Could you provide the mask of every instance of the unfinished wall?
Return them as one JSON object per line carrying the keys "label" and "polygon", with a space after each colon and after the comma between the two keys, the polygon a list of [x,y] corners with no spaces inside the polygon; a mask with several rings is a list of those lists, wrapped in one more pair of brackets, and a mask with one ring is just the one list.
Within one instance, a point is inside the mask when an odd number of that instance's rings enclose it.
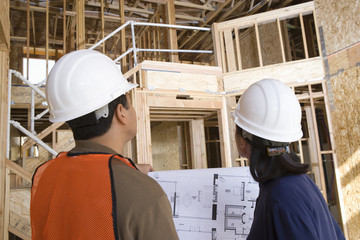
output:
{"label": "unfinished wall", "polygon": [[320,37],[322,41],[324,62],[328,91],[329,101],[335,141],[335,146],[337,157],[338,172],[343,204],[343,216],[346,226],[348,238],[346,238],[351,240],[360,239],[360,194],[360,168],[359,164],[360,158],[360,82],[360,69],[359,65],[360,61],[360,33],[357,28],[360,23],[360,4],[358,0],[339,1],[315,0],[316,18],[320,32]]}
{"label": "unfinished wall", "polygon": [[151,127],[152,152],[153,162],[153,167],[156,171],[167,170],[180,170],[180,163],[179,146],[177,128],[177,122],[161,122],[160,124],[156,124]]}
{"label": "unfinished wall", "polygon": [[320,0],[314,0],[318,26],[322,26],[324,31],[325,44],[327,53],[329,54],[339,50],[347,47],[355,43],[360,40],[360,33],[359,29],[360,19],[360,2],[357,0],[337,1]]}
{"label": "unfinished wall", "polygon": [[360,231],[358,227],[360,224],[360,167],[359,163],[360,159],[360,79],[360,67],[354,67],[343,72],[338,75],[331,78],[331,83],[334,96],[334,108],[331,112],[334,128],[335,143],[342,189],[349,239],[360,239]]}

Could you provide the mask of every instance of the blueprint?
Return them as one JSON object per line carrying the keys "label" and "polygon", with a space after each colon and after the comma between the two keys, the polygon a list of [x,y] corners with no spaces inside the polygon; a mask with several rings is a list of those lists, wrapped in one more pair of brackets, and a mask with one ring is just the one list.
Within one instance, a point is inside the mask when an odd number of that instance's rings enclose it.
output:
{"label": "blueprint", "polygon": [[258,183],[253,180],[248,167],[237,167],[233,168],[220,168],[189,170],[150,172],[149,176],[156,180],[164,190],[167,195],[171,205],[174,222],[180,239],[185,240],[237,240],[246,239],[251,227],[256,200],[259,190]]}

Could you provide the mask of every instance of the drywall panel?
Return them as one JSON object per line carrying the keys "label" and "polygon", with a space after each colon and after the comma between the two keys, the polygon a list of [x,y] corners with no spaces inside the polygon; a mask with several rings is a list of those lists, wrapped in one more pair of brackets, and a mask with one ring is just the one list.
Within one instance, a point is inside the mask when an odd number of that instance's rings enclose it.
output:
{"label": "drywall panel", "polygon": [[324,77],[324,73],[322,59],[319,57],[315,58],[285,63],[258,68],[240,71],[233,73],[227,73],[223,75],[224,88],[226,92],[238,90],[244,90],[253,83],[265,78],[272,78],[277,79],[286,83],[294,83],[316,81]]}
{"label": "drywall panel", "polygon": [[345,219],[347,223],[347,230],[349,239],[360,239],[360,230],[358,226],[360,226],[360,154],[360,71],[360,67],[354,67],[346,70],[330,79],[333,92],[335,106],[331,112],[338,165],[345,209]]}
{"label": "drywall panel", "polygon": [[360,37],[359,24],[360,26],[360,2],[357,0],[337,1],[320,0],[315,0],[315,10],[317,23],[319,27],[322,26],[323,30],[326,50],[328,55],[335,52],[359,41]]}

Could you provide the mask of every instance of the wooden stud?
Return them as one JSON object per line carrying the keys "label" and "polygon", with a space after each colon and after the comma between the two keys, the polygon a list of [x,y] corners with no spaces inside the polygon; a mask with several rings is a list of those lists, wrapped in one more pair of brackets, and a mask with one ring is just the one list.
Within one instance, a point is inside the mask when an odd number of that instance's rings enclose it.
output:
{"label": "wooden stud", "polygon": [[0,182],[3,184],[0,184],[0,239],[7,233],[7,224],[5,227],[4,221],[7,216],[4,212],[5,208],[5,183],[7,174],[5,168],[6,163],[5,162],[7,153],[6,152],[7,140],[6,142],[7,130],[7,124],[8,110],[7,106],[8,90],[8,72],[9,66],[8,64],[9,50],[5,51],[0,51],[0,94],[1,98],[0,105],[0,136],[5,136],[0,139]]}
{"label": "wooden stud", "polygon": [[284,46],[282,31],[280,24],[280,21],[278,17],[277,19],[277,24],[279,35],[280,42],[281,48],[282,59],[285,64],[286,60]]}
{"label": "wooden stud", "polygon": [[241,56],[240,41],[238,31],[240,31],[236,28],[234,28],[235,35],[236,51],[237,58],[238,68],[237,70],[242,70],[242,63]]}
{"label": "wooden stud", "polygon": [[48,70],[49,66],[48,68],[49,52],[49,0],[46,0],[46,43],[45,47],[46,63],[46,78],[48,75],[49,70],[48,72]]}
{"label": "wooden stud", "polygon": [[307,42],[305,30],[303,18],[303,14],[301,13],[299,14],[300,20],[301,28],[303,43],[305,55],[305,58],[308,59],[309,57],[308,49],[307,44]]}
{"label": "wooden stud", "polygon": [[27,79],[29,79],[29,55],[30,39],[30,0],[28,0],[27,3],[27,29],[26,27],[27,35],[27,42],[26,49],[27,47],[26,60],[27,58],[26,69]]}
{"label": "wooden stud", "polygon": [[221,51],[220,53],[223,71],[225,72],[229,72],[228,68],[228,64],[226,62],[225,47],[226,47],[224,41],[224,32],[221,31],[219,34],[220,36],[220,41]]}
{"label": "wooden stud", "polygon": [[[101,2],[101,8],[100,6],[101,10],[101,38],[102,40],[105,36],[104,30],[105,28],[104,11],[104,0],[100,0]],[[106,42],[102,43],[102,51],[105,55],[105,48]]]}
{"label": "wooden stud", "polygon": [[147,163],[152,165],[152,161],[151,138],[151,132],[149,106],[147,101],[147,97],[146,93],[143,93],[139,91],[135,91],[136,97],[136,102],[137,122],[143,124],[137,124],[136,146],[137,152],[137,163]]}
{"label": "wooden stud", "polygon": [[34,11],[31,11],[32,26],[33,32],[34,49],[35,52],[36,42],[36,30],[35,26],[36,26],[35,22]]}
{"label": "wooden stud", "polygon": [[67,9],[66,8],[66,0],[63,0],[63,53],[66,54],[66,38],[67,36],[66,31],[67,33],[67,27],[66,29],[67,24],[66,17],[67,19],[66,13]]}
{"label": "wooden stud", "polygon": [[[314,22],[316,34],[317,42],[317,44],[319,52],[319,56],[323,56],[324,57],[322,54],[322,45],[320,41],[321,41],[320,38],[320,36],[317,22],[316,17],[316,15],[315,10],[311,13],[313,13]],[[344,227],[345,229],[345,226]]]}
{"label": "wooden stud", "polygon": [[77,49],[85,49],[85,0],[75,0],[76,12],[76,44]]}
{"label": "wooden stud", "polygon": [[221,153],[222,167],[232,167],[232,156],[231,145],[230,141],[231,137],[229,136],[233,136],[233,132],[230,132],[230,127],[232,123],[230,123],[231,119],[229,119],[230,113],[230,108],[228,104],[227,99],[226,97],[222,97],[222,107],[218,112],[218,118],[220,141],[220,149]]}
{"label": "wooden stud", "polygon": [[190,140],[191,148],[192,164],[194,169],[200,169],[207,168],[206,146],[205,143],[204,121],[203,119],[198,119],[200,120],[191,120],[190,123]]}
{"label": "wooden stud", "polygon": [[10,170],[8,169],[6,169],[5,176],[5,184],[4,182],[5,188],[5,193],[4,197],[5,197],[4,213],[4,233],[3,238],[4,240],[8,240],[9,239],[9,235],[10,209]]}
{"label": "wooden stud", "polygon": [[259,35],[258,23],[256,21],[255,24],[255,28],[256,38],[257,44],[258,54],[260,67],[264,66],[263,65],[263,61],[261,47]]}
{"label": "wooden stud", "polygon": [[[166,10],[166,23],[171,24],[176,24],[175,17],[175,9],[174,0],[170,0],[165,3]],[[170,49],[180,49],[178,48],[177,35],[177,30],[172,28],[170,28],[168,29],[168,33],[169,39],[168,37],[169,45]],[[170,61],[173,62],[177,62],[179,61],[178,54],[179,53],[170,53]]]}
{"label": "wooden stud", "polygon": [[[326,201],[327,201],[326,189],[324,175],[323,176],[324,171],[322,163],[322,157],[320,151],[321,151],[320,144],[319,135],[317,134],[315,134],[315,139],[317,151],[317,157],[319,160],[319,166],[320,172],[323,174],[320,174],[321,184],[321,188],[323,191],[323,195]],[[308,85],[310,100],[311,110],[313,118],[313,124],[314,132],[318,134],[318,130],[316,117],[315,108],[312,90],[311,89],[311,85]]]}
{"label": "wooden stud", "polygon": [[234,51],[234,46],[232,34],[232,29],[226,29],[224,32],[225,44],[226,54],[227,64],[227,68],[229,72],[233,72],[236,71],[236,61]]}
{"label": "wooden stud", "polygon": [[218,30],[217,23],[214,23],[212,27],[212,33],[214,48],[215,60],[216,66],[218,66],[224,69],[223,65],[222,56],[222,50],[223,46],[221,42],[221,32]]}

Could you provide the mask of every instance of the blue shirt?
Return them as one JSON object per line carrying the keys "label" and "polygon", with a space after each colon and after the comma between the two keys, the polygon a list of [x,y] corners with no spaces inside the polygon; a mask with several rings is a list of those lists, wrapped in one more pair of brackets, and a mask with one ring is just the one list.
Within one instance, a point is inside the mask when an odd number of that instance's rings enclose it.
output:
{"label": "blue shirt", "polygon": [[345,239],[344,235],[332,216],[324,199],[319,189],[309,177],[305,175],[293,175],[283,177],[260,184],[260,192],[258,197],[254,214],[254,218],[250,232],[247,239],[250,240],[270,240],[275,239],[298,240],[310,240],[314,239],[331,240]]}

